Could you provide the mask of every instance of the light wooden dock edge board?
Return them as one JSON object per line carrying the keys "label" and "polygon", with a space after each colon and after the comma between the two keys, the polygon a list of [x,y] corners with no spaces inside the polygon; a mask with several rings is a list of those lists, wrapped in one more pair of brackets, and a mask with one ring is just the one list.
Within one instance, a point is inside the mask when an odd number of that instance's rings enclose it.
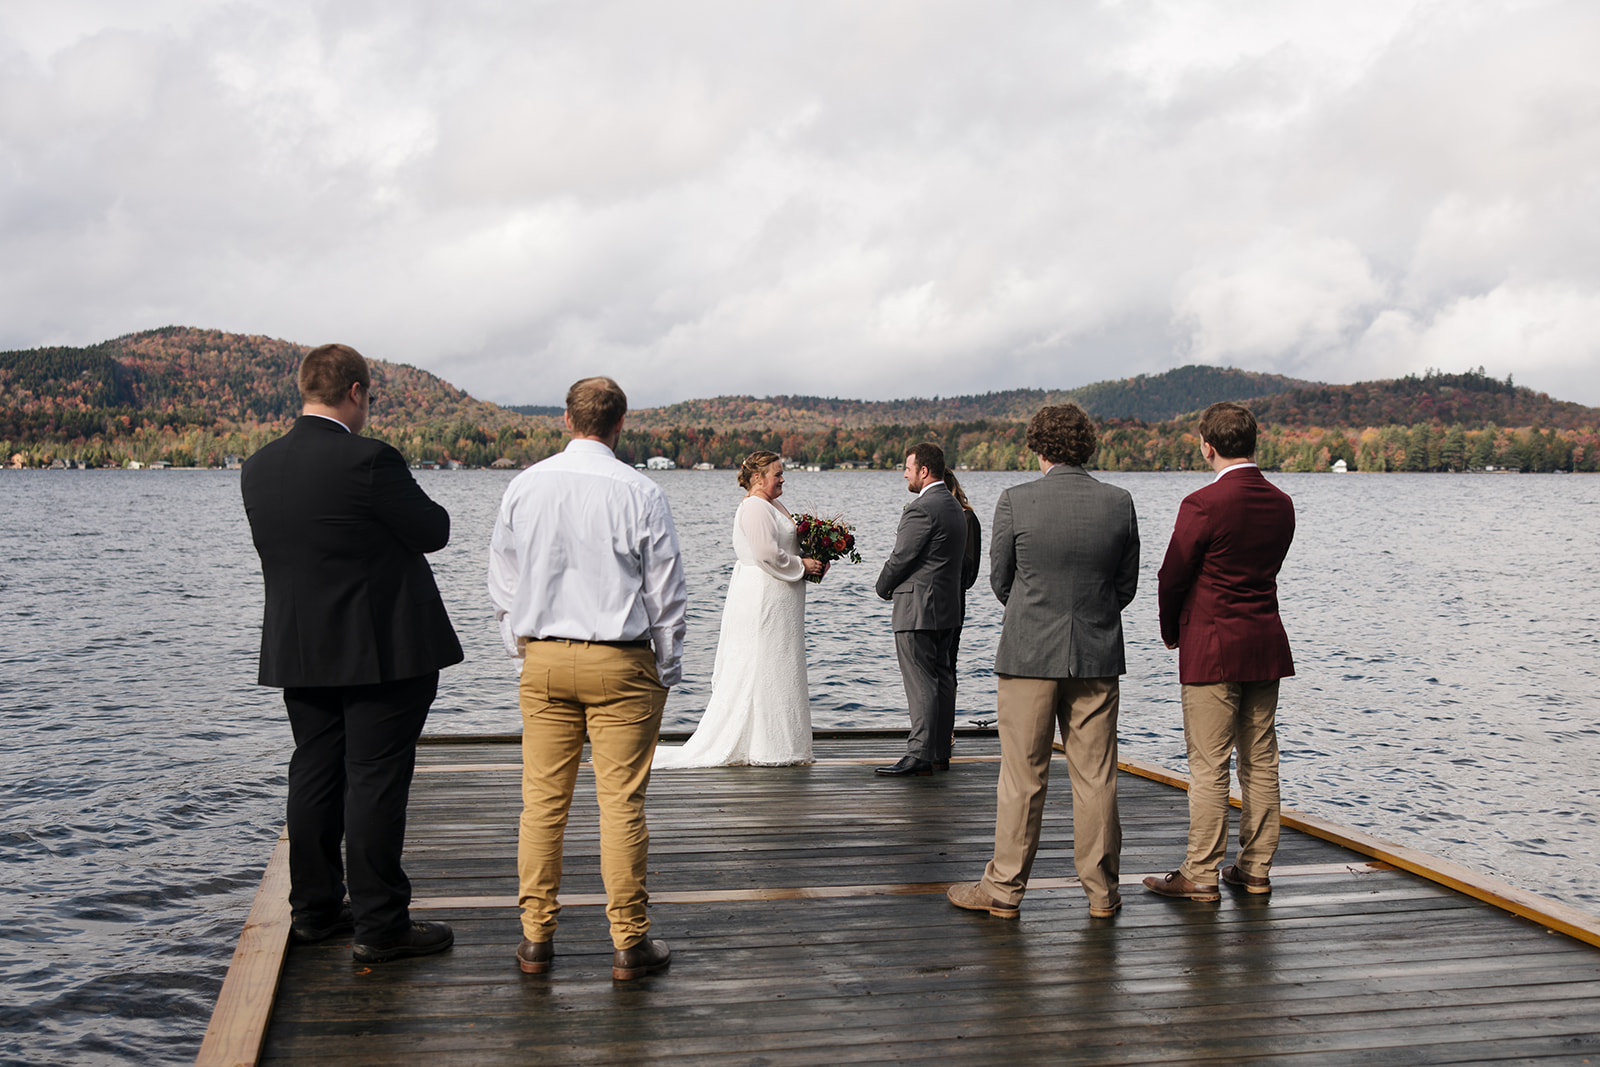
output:
{"label": "light wooden dock edge board", "polygon": [[[831,899],[919,895],[943,895],[954,883],[942,881],[925,883],[895,883],[781,887],[745,889],[656,891],[650,893],[650,904],[693,904]],[[418,911],[473,910],[515,911],[519,902],[513,896],[457,896],[449,897],[418,898],[412,901],[411,908]],[[1359,864],[1335,863],[1298,865],[1274,869],[1274,876],[1288,878],[1345,875],[1361,876],[1395,871],[1392,865],[1380,861]],[[609,901],[603,893],[562,894],[560,901],[562,908],[605,906]],[[1077,877],[1041,878],[1029,879],[1028,891],[1082,888]],[[1119,875],[1119,885],[1130,888],[1141,886],[1145,873]]]}
{"label": "light wooden dock edge board", "polygon": [[258,1063],[285,960],[290,924],[288,839],[281,834],[258,888],[196,1059],[197,1067],[239,1067]]}
{"label": "light wooden dock edge board", "polygon": [[[1440,857],[1342,825],[1314,815],[1287,808],[1281,810],[1281,825],[1339,845],[1424,878],[1588,944],[1600,947],[1600,918]],[[1190,784],[1187,776],[1137,758],[1119,759],[1119,770],[1186,790]],[[1240,796],[1235,792],[1229,796],[1234,807],[1240,806]]]}

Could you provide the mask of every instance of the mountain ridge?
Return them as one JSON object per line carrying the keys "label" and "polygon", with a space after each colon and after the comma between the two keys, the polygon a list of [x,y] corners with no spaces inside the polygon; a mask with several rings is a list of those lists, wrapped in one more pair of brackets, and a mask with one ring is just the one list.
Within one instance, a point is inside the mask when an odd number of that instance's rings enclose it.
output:
{"label": "mountain ridge", "polygon": [[[1128,471],[1190,465],[1195,454],[1193,420],[1207,404],[1224,399],[1246,402],[1256,411],[1272,453],[1314,466],[1340,457],[1369,469],[1458,469],[1468,455],[1502,459],[1531,455],[1532,469],[1590,469],[1600,411],[1488,377],[1482,370],[1336,385],[1232,368],[1191,365],[1156,374],[1098,381],[1072,389],[1016,389],[961,396],[875,401],[796,395],[705,397],[631,411],[619,454],[630,461],[652,455],[725,466],[753,448],[769,448],[805,462],[896,465],[906,443],[935,438],[964,463],[1001,468],[1031,463],[1021,435],[1025,420],[1042,404],[1076,400],[1103,423],[1103,465]],[[227,456],[246,455],[287,428],[300,409],[294,371],[309,346],[260,336],[169,325],[80,348],[62,346],[0,352],[0,460],[37,466],[63,457],[97,464],[161,458],[179,465],[214,465]],[[369,433],[397,445],[412,461],[523,465],[558,450],[565,442],[559,407],[494,405],[414,366],[372,359],[375,399]]]}

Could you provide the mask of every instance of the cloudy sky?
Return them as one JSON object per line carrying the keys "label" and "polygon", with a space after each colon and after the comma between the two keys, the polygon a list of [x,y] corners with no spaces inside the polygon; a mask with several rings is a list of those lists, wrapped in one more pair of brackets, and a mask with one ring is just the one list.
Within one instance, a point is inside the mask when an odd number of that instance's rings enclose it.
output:
{"label": "cloudy sky", "polygon": [[418,364],[491,401],[555,404],[575,376],[610,372],[640,405],[725,393],[801,393],[876,398],[1074,385],[1201,361],[1338,382],[1480,366],[1565,399],[1600,404],[1600,6],[1591,1],[1075,2],[527,0],[0,0],[0,348],[87,343],[170,323],[355,345],[371,356]]}

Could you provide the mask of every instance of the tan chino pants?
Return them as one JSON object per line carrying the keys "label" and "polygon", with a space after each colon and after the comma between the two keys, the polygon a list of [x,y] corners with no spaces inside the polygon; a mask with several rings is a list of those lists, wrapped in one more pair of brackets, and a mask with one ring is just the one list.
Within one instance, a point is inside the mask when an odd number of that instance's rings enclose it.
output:
{"label": "tan chino pants", "polygon": [[523,720],[523,809],[519,830],[518,866],[524,937],[541,943],[553,939],[557,923],[565,830],[586,733],[589,740],[599,808],[601,869],[614,948],[628,948],[642,940],[648,930],[646,876],[648,841],[644,801],[667,692],[659,683],[652,650],[576,641],[549,640],[527,642],[520,691]]}
{"label": "tan chino pants", "polygon": [[1117,677],[1048,679],[1001,676],[998,680],[998,728],[1002,751],[997,797],[994,856],[981,883],[991,898],[1017,905],[1023,897],[1039,843],[1055,735],[1062,736],[1071,781],[1074,858],[1077,874],[1092,907],[1110,908],[1120,901],[1119,881],[1121,833],[1117,799],[1117,719],[1121,699]]}
{"label": "tan chino pants", "polygon": [[1247,875],[1267,877],[1280,837],[1279,754],[1275,726],[1279,681],[1183,684],[1182,701],[1190,777],[1189,799],[1190,819],[1187,854],[1179,873],[1197,884],[1216,885],[1219,865],[1227,852],[1230,758],[1235,751],[1241,798],[1240,839],[1236,865]]}

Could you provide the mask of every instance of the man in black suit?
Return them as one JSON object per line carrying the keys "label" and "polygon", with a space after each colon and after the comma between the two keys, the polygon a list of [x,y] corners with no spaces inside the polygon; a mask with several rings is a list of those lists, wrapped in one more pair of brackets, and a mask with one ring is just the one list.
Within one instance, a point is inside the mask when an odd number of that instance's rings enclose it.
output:
{"label": "man in black suit", "polygon": [[883,567],[875,587],[878,596],[893,603],[892,623],[911,721],[907,753],[895,764],[875,769],[880,776],[921,776],[949,768],[955,713],[955,675],[950,648],[962,621],[962,570],[967,527],[964,511],[946,486],[944,454],[937,444],[921,443],[907,452],[904,473],[909,491],[918,496],[902,513],[894,548]]}
{"label": "man in black suit", "polygon": [[[296,747],[289,766],[287,811],[294,941],[310,943],[353,931],[355,959],[376,962],[443,951],[454,939],[447,924],[409,919],[410,884],[401,866],[407,805],[417,743],[436,692],[440,669],[464,659],[424,554],[443,548],[449,539],[449,514],[418,487],[398,450],[361,435],[371,403],[371,371],[362,355],[345,345],[325,345],[308,352],[298,371],[303,413],[287,434],[257,451],[242,467],[241,491],[265,580],[265,609],[258,682],[282,688]],[[349,905],[344,904],[346,867],[341,858],[341,838],[348,858]]]}

